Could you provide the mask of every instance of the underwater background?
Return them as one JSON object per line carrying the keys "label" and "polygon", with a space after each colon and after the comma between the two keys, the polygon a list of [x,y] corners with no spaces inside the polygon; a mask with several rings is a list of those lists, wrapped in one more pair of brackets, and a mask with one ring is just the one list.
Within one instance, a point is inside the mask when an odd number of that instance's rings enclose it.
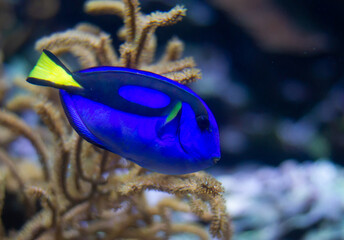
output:
{"label": "underwater background", "polygon": [[[344,240],[344,81],[344,34],[342,30],[344,22],[344,1],[277,0],[145,0],[141,2],[141,12],[167,11],[177,4],[182,4],[189,10],[181,23],[157,30],[157,56],[161,56],[167,41],[175,35],[185,43],[184,56],[192,56],[202,72],[202,79],[191,84],[191,88],[203,98],[217,119],[220,132],[222,157],[217,165],[207,170],[224,186],[227,209],[232,220],[233,239],[271,239]],[[88,22],[98,26],[114,37],[122,24],[117,16],[109,15],[95,16],[84,13],[83,8],[85,1],[51,0],[0,0],[0,48],[2,52],[3,66],[1,70],[7,82],[17,78],[25,79],[40,54],[34,50],[35,42],[42,37],[71,28],[81,22]],[[20,211],[7,213],[5,208],[2,218],[6,229],[21,228]],[[25,141],[19,139],[10,147],[16,157],[33,154]],[[170,239],[196,239],[191,236],[178,235]],[[113,46],[119,46],[120,39],[112,37]],[[32,116],[28,114],[25,119],[29,122]],[[68,61],[71,57],[67,55],[63,57]]]}

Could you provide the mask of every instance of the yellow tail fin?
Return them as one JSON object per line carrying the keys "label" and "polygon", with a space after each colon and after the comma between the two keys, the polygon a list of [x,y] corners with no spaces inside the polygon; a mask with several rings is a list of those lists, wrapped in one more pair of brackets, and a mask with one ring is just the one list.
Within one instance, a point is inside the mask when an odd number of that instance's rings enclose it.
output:
{"label": "yellow tail fin", "polygon": [[48,86],[63,89],[67,89],[71,87],[76,88],[83,88],[79,83],[75,81],[72,74],[54,54],[47,50],[43,50],[43,52],[40,57],[37,63],[30,73],[27,79],[28,82],[34,84],[44,86]]}

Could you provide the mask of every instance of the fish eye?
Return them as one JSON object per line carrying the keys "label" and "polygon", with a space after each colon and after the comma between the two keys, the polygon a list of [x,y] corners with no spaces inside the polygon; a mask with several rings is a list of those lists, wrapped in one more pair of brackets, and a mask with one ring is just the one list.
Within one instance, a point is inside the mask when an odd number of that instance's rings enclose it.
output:
{"label": "fish eye", "polygon": [[208,117],[204,115],[199,115],[201,116],[197,116],[196,119],[198,125],[201,130],[208,130],[210,126],[210,123]]}

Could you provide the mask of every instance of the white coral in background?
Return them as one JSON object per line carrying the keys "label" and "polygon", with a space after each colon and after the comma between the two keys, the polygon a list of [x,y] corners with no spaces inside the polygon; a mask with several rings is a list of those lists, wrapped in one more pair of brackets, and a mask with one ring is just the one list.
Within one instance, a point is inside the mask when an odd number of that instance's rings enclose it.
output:
{"label": "white coral in background", "polygon": [[224,176],[219,177],[226,190],[227,207],[233,219],[234,231],[234,239],[243,239],[247,240],[252,239],[258,240],[281,239],[304,239],[308,240],[323,239],[342,239],[343,235],[344,195],[344,172],[342,168],[327,160],[321,160],[314,162],[298,163],[289,159],[279,167],[243,168]]}

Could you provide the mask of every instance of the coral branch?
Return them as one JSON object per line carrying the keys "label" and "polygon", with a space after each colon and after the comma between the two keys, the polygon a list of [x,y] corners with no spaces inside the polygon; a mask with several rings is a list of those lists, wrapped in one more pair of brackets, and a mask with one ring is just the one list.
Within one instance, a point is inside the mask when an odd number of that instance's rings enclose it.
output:
{"label": "coral branch", "polygon": [[107,35],[103,34],[97,36],[91,33],[78,30],[69,30],[69,31],[54,34],[49,37],[46,37],[40,40],[36,44],[36,50],[42,51],[44,49],[48,49],[53,52],[57,52],[62,53],[68,48],[72,49],[72,53],[78,57],[82,59],[89,65],[93,65],[94,61],[92,57],[87,57],[86,53],[78,53],[81,51],[86,50],[88,54],[91,52],[100,59],[101,64],[109,65],[117,63],[117,58],[114,50],[111,45],[111,41]]}
{"label": "coral branch", "polygon": [[42,165],[45,178],[47,180],[49,179],[48,160],[48,152],[41,138],[36,134],[33,131],[30,127],[18,118],[13,114],[4,111],[0,111],[0,124],[10,128],[13,131],[23,135],[24,136],[29,140],[36,149],[38,153],[40,161]]}
{"label": "coral branch", "polygon": [[180,196],[188,194],[194,195],[201,199],[210,203],[213,216],[211,223],[211,232],[214,237],[229,239],[231,235],[229,224],[229,220],[226,214],[224,214],[225,210],[224,201],[222,198],[223,189],[220,183],[211,177],[207,175],[202,176],[202,178],[198,178],[197,175],[188,175],[183,179],[173,176],[167,176],[154,173],[149,175],[139,176],[133,179],[119,189],[120,193],[126,196],[141,192],[146,189],[151,190],[157,190],[166,192]]}
{"label": "coral branch", "polygon": [[49,209],[52,213],[52,225],[55,226],[57,221],[57,212],[56,205],[52,200],[52,196],[42,189],[37,187],[29,187],[25,190],[27,194],[32,196],[37,199],[40,199],[42,203],[42,205]]}
{"label": "coral branch", "polygon": [[198,225],[186,224],[172,224],[171,227],[171,234],[182,233],[191,233],[198,236],[199,238],[203,240],[207,240],[210,239],[210,238],[208,234],[202,227]]}
{"label": "coral branch", "polygon": [[196,65],[192,57],[187,57],[189,58],[184,58],[184,59],[171,62],[161,63],[154,65],[146,66],[148,67],[142,69],[146,70],[158,73],[159,74],[165,74],[182,71],[187,68],[192,68],[196,66]]}
{"label": "coral branch", "polygon": [[181,6],[177,5],[168,12],[154,12],[147,16],[147,21],[146,25],[149,26],[161,27],[166,26],[172,25],[182,20],[182,19],[186,14],[186,8],[183,7],[185,6]]}
{"label": "coral branch", "polygon": [[87,176],[82,168],[82,163],[80,155],[82,147],[82,142],[83,140],[80,136],[77,138],[75,155],[76,164],[76,168],[80,178],[85,181],[96,184],[105,184],[106,182],[101,176],[105,166],[106,162],[107,155],[105,154],[102,155],[101,166],[101,172],[99,176],[99,179],[97,179],[90,177]]}
{"label": "coral branch", "polygon": [[15,237],[16,240],[33,240],[35,239],[48,228],[51,224],[51,212],[49,211],[43,210],[37,214],[26,224],[24,226],[19,233]]}
{"label": "coral branch", "polygon": [[89,14],[94,15],[101,15],[108,14],[120,16],[122,19],[124,16],[125,6],[123,2],[117,1],[90,1],[85,3],[84,7],[84,11]]}
{"label": "coral branch", "polygon": [[32,109],[37,100],[37,99],[32,96],[28,95],[18,95],[6,103],[6,108],[11,111],[14,112],[20,112],[24,110],[31,109]]}
{"label": "coral branch", "polygon": [[0,161],[4,163],[7,166],[11,173],[14,178],[17,182],[19,186],[19,190],[23,192],[24,192],[25,186],[25,181],[23,180],[18,172],[17,168],[13,161],[10,158],[4,151],[0,149]]}
{"label": "coral branch", "polygon": [[162,74],[166,77],[178,82],[182,84],[188,84],[198,80],[199,79],[201,79],[201,73],[199,69],[195,68],[190,68],[192,69],[184,69],[183,71],[179,72],[173,72],[165,74]]}
{"label": "coral branch", "polygon": [[178,199],[170,198],[165,198],[160,201],[159,202],[156,207],[158,210],[158,212],[156,214],[164,208],[169,208],[175,211],[186,212],[190,212],[190,207],[186,203],[182,202]]}
{"label": "coral branch", "polygon": [[[63,202],[64,198],[65,199],[69,201],[71,203],[77,204],[82,202],[89,198],[91,194],[90,192],[87,196],[79,197],[81,196],[75,196],[70,193],[67,185],[68,173],[68,167],[70,159],[70,152],[66,150],[68,149],[63,148],[62,147],[56,155],[58,155],[57,156],[55,160],[54,168],[55,172],[54,177],[54,181],[56,188],[56,192]],[[60,204],[61,205],[59,211],[63,211],[65,207],[64,205]],[[93,191],[92,189],[91,192]]]}
{"label": "coral branch", "polygon": [[137,0],[123,0],[125,6],[124,13],[125,13],[124,22],[126,30],[127,42],[131,43],[132,42],[133,42],[136,37],[137,31],[138,22],[139,10],[140,10],[139,3]]}
{"label": "coral branch", "polygon": [[139,37],[137,38],[136,42],[137,46],[136,48],[135,65],[139,65],[139,61],[145,45],[147,43],[157,27],[160,27],[172,25],[176,23],[181,20],[184,15],[185,17],[186,11],[186,9],[182,6],[176,6],[168,12],[163,13],[161,12],[156,12],[149,15],[144,18],[145,22]]}
{"label": "coral branch", "polygon": [[143,29],[140,36],[137,41],[135,51],[134,67],[136,67],[140,65],[140,62],[141,56],[144,51],[145,47],[152,37],[156,28],[156,26],[152,25],[146,25]]}
{"label": "coral branch", "polygon": [[133,44],[127,42],[123,44],[120,47],[121,60],[120,61],[122,66],[130,68],[134,68],[135,64],[135,59],[134,61],[135,54],[135,50]]}
{"label": "coral branch", "polygon": [[59,112],[54,106],[51,102],[45,102],[41,101],[35,105],[35,109],[38,114],[41,118],[42,120],[49,129],[53,134],[56,140],[56,141],[60,141],[64,142],[65,141],[64,136],[65,138],[66,131],[63,120],[62,119]]}
{"label": "coral branch", "polygon": [[89,208],[90,208],[90,202],[85,202],[75,205],[63,214],[63,221],[66,223],[71,222],[76,219],[74,218],[79,218],[87,213]]}
{"label": "coral branch", "polygon": [[100,45],[98,49],[97,50],[97,55],[99,59],[101,65],[116,65],[118,64],[118,60],[115,52],[111,44],[112,42],[112,41],[109,36],[105,34],[101,34],[100,37]]}
{"label": "coral branch", "polygon": [[230,220],[228,215],[226,213],[225,215],[226,209],[222,196],[217,196],[209,201],[211,207],[212,215],[213,213],[210,229],[211,235],[220,239],[230,239],[230,238],[232,234],[232,230],[229,223]]}
{"label": "coral branch", "polygon": [[83,22],[78,24],[77,24],[74,29],[78,31],[80,31],[92,34],[98,36],[102,33],[102,30],[98,27],[95,25],[89,23]]}
{"label": "coral branch", "polygon": [[144,65],[148,65],[152,63],[153,62],[156,49],[157,45],[157,40],[155,35],[153,33],[149,38],[148,42],[147,43],[144,47],[142,51],[140,59],[138,60],[139,64]]}
{"label": "coral branch", "polygon": [[81,46],[88,49],[95,51],[100,46],[100,42],[99,38],[92,34],[84,32],[73,30],[69,30],[61,33],[56,33],[48,37],[43,38],[37,42],[35,46],[36,50],[41,51],[44,49],[48,49],[52,51],[62,46],[64,47],[77,46]]}
{"label": "coral branch", "polygon": [[[56,150],[56,154],[54,162],[53,171],[54,172],[53,179],[53,183],[56,189],[55,188],[55,193],[57,196],[58,202],[62,201],[66,199],[70,202],[76,202],[80,199],[75,199],[69,192],[66,185],[66,179],[68,170],[69,158],[69,154],[62,144],[60,144],[61,148],[62,149]],[[59,203],[58,206],[60,205]]]}
{"label": "coral branch", "polygon": [[168,43],[165,51],[160,62],[166,62],[175,61],[181,58],[182,55],[184,50],[184,44],[181,40],[176,37],[173,37]]}
{"label": "coral branch", "polygon": [[74,45],[72,46],[58,46],[54,47],[54,53],[57,55],[61,55],[65,53],[70,53],[76,57],[79,61],[80,64],[82,68],[87,68],[95,66],[99,65],[98,64],[96,57],[93,50],[78,45]]}

